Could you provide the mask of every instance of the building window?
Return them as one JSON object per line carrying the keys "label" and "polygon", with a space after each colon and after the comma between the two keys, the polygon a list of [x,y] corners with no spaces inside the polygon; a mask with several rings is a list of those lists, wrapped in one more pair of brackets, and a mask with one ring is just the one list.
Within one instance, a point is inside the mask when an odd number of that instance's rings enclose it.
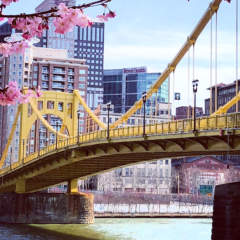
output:
{"label": "building window", "polygon": [[80,69],[79,72],[79,74],[86,74],[86,70],[82,69]]}
{"label": "building window", "polygon": [[79,81],[85,81],[87,79],[84,77],[79,77]]}

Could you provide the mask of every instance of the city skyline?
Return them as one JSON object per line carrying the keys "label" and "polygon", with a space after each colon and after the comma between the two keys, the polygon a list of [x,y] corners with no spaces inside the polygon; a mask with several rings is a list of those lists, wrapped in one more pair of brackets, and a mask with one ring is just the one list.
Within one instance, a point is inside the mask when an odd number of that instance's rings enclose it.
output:
{"label": "city skyline", "polygon": [[[147,66],[150,72],[162,72],[175,55],[186,40],[196,24],[207,8],[210,1],[206,0],[200,2],[196,1],[180,1],[174,0],[160,3],[150,0],[147,5],[143,0],[138,1],[138,8],[136,8],[136,1],[127,2],[126,0],[120,1],[114,0],[108,5],[112,10],[116,11],[117,17],[106,23],[105,32],[105,46],[104,69],[125,68],[143,66]],[[228,83],[234,81],[236,76],[235,71],[235,55],[233,46],[235,45],[234,26],[235,2],[229,3],[223,0],[218,15],[218,27],[219,31],[218,38],[218,45],[219,49],[218,60],[218,82]],[[198,99],[197,99],[198,105],[203,107],[205,98],[209,97],[209,92],[205,90],[210,84],[209,76],[210,42],[209,26],[207,26],[196,45],[195,54],[195,78],[200,79]],[[186,90],[186,84],[182,84],[183,80],[187,83],[187,57],[186,55],[176,70],[175,77],[175,91],[184,93],[188,92],[189,97],[186,96],[180,101],[172,103],[174,108],[192,102],[191,82],[188,90]],[[30,12],[43,0],[37,0],[31,1],[26,9],[21,9],[22,0],[6,9],[6,13],[14,13],[23,11]],[[103,12],[101,8],[97,8],[86,11],[91,17]],[[215,81],[213,68],[213,83]],[[215,28],[213,20],[213,30]],[[78,5],[82,2],[77,1]],[[190,80],[193,78],[191,73]],[[173,89],[171,94],[173,96]]]}

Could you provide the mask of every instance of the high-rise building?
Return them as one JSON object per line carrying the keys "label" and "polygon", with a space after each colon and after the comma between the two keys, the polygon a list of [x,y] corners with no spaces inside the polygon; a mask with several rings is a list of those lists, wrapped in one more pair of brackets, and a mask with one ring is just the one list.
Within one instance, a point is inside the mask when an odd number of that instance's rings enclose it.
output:
{"label": "high-rise building", "polygon": [[[161,73],[147,73],[146,67],[139,67],[137,68],[128,68],[120,69],[104,70],[104,76],[103,80],[104,90],[104,103],[111,102],[114,106],[115,112],[120,113],[124,113],[133,106],[135,102],[139,100],[142,96],[143,92],[147,92],[150,88],[153,83],[157,80]],[[168,85],[168,80],[165,80],[164,82],[157,92],[157,93],[152,95],[151,99],[148,99],[146,103],[146,115],[155,115],[159,116],[163,114],[168,114],[168,110],[164,110],[160,108],[159,103],[168,103],[168,96],[169,92]]]}
{"label": "high-rise building", "polygon": [[103,103],[103,85],[102,81],[103,77],[104,55],[104,23],[99,23],[95,22],[91,27],[83,28],[75,27],[74,32],[74,57],[77,58],[86,59],[86,63],[89,67],[88,76],[88,86],[87,101],[88,105],[91,109],[95,109],[98,105]]}
{"label": "high-rise building", "polygon": [[[3,89],[10,81],[16,81],[21,88],[23,86],[24,70],[24,59],[23,55],[19,54],[15,54],[8,57],[0,57],[0,84]],[[0,127],[1,125],[0,134],[0,145],[1,155],[5,148],[11,129],[17,109],[17,106],[13,105],[8,106],[0,106]],[[11,159],[18,159],[19,132],[19,126],[17,125],[16,129],[15,134],[12,141],[11,148],[9,149],[9,153],[11,152]],[[8,155],[5,164],[9,164],[10,156]]]}
{"label": "high-rise building", "polygon": [[[213,86],[210,88],[209,89],[212,96],[212,100],[211,102],[211,98],[205,99],[205,113],[206,115],[210,115],[210,101],[212,104],[212,113],[214,113],[219,107],[224,105],[232,99],[236,94],[236,85],[237,81],[232,82],[234,83],[227,84],[221,83],[216,86],[217,94],[217,95],[215,99],[215,93],[215,86]],[[236,105],[233,105],[228,111],[228,113],[235,112],[236,110]],[[217,109],[215,109],[215,100],[216,99],[217,99]],[[240,110],[240,103],[239,101],[238,108],[238,113]],[[240,86],[240,80],[238,80],[238,86]]]}
{"label": "high-rise building", "polygon": [[[73,31],[65,34],[58,34],[54,32],[54,26],[51,20],[49,22],[49,30],[45,30],[41,39],[38,46],[43,47],[61,49],[67,49],[70,57],[78,58],[82,59],[86,59],[86,63],[89,67],[88,74],[87,104],[91,109],[95,109],[98,105],[103,103],[103,91],[102,80],[103,76],[104,50],[104,23],[94,22],[92,26],[87,28],[75,27]],[[74,0],[69,1],[65,0],[45,0],[36,8],[36,12],[45,11],[53,7],[57,7],[60,2],[64,2],[68,6],[74,6],[77,2]]]}
{"label": "high-rise building", "polygon": [[[71,92],[75,89],[79,90],[82,97],[86,100],[87,82],[87,73],[88,67],[85,63],[85,60],[81,59],[68,58],[67,50],[61,49],[53,49],[33,47],[26,49],[25,54],[12,55],[7,58],[0,58],[1,70],[0,76],[1,84],[4,88],[9,81],[17,81],[19,86],[26,86],[31,88],[34,87],[41,86],[42,90],[51,90],[65,92]],[[24,144],[27,146],[26,153],[28,154],[39,149],[39,143],[41,148],[47,145],[46,139],[50,144],[54,142],[55,138],[53,134],[48,132],[46,128],[37,122],[32,128],[28,141],[29,142]],[[2,152],[4,150],[14,119],[17,107],[12,105],[10,106],[0,108],[0,123],[2,127],[0,131],[1,142],[0,144]],[[18,160],[19,131],[19,127],[17,124],[15,135],[12,141],[12,158]],[[85,113],[83,108],[79,108],[80,112],[79,129],[81,132],[85,131]],[[57,121],[61,127],[61,120],[53,116],[44,116],[56,129],[56,123]],[[41,133],[38,135],[35,133],[37,132]]]}

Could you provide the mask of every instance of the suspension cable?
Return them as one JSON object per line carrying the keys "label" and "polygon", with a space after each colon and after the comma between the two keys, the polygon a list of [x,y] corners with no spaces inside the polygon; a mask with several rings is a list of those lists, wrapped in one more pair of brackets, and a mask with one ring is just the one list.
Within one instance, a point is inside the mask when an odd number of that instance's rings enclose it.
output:
{"label": "suspension cable", "polygon": [[[195,42],[192,47],[192,80],[195,80]],[[194,116],[194,105],[192,108],[192,116]]]}
{"label": "suspension cable", "polygon": [[187,86],[188,84],[188,91],[187,95],[188,93],[187,98],[188,102],[187,117],[189,120],[190,116],[190,104],[189,106],[190,100],[190,84],[191,86],[190,77],[190,51],[188,51],[188,65],[187,70],[188,82]]}
{"label": "suspension cable", "polygon": [[[172,87],[173,98],[173,102],[172,109],[174,109],[175,105],[175,69],[172,74],[173,74],[173,78],[172,82],[173,80]],[[174,116],[172,112],[172,120],[174,120]]]}
{"label": "suspension cable", "polygon": [[[238,0],[236,0],[236,97],[237,95],[239,90],[238,75],[238,48],[239,50],[238,41]],[[236,105],[236,112],[238,112],[238,108],[239,110],[238,105],[239,105],[237,100]]]}
{"label": "suspension cable", "polygon": [[195,78],[195,43],[193,44],[192,53],[192,80],[196,79]]}
{"label": "suspension cable", "polygon": [[217,85],[218,79],[217,81],[218,75],[217,76],[218,61],[218,54],[217,56],[218,47],[217,42],[218,44],[218,33],[217,35],[218,31],[217,33],[218,29],[218,16],[216,11],[216,21],[215,26],[216,24],[215,29],[215,109],[213,110],[217,111],[217,106],[218,106],[217,102],[218,98],[217,99],[218,91]]}
{"label": "suspension cable", "polygon": [[158,91],[156,91],[155,102],[155,119],[156,121],[157,113],[159,111],[158,106],[159,108],[158,103]]}
{"label": "suspension cable", "polygon": [[213,101],[212,96],[213,98],[212,94],[213,86],[212,88],[213,84],[212,78],[213,76],[213,28],[212,19],[211,17],[210,26],[210,101],[209,106],[210,106],[209,110],[210,116],[213,112]]}
{"label": "suspension cable", "polygon": [[170,108],[171,110],[170,105],[170,86],[171,88],[170,79],[170,74],[168,77],[168,120],[170,120]]}

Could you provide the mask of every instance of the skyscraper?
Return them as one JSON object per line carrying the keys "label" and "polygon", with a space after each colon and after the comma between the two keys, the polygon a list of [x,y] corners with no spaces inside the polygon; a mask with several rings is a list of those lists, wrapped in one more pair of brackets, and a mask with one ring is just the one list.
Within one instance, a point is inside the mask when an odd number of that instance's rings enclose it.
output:
{"label": "skyscraper", "polygon": [[[124,113],[130,109],[134,104],[137,101],[142,97],[143,92],[147,92],[151,86],[157,79],[160,75],[160,73],[147,73],[146,67],[139,67],[137,68],[130,68],[118,69],[104,70],[104,76],[103,80],[104,88],[104,103],[111,102],[114,106],[115,112],[120,113]],[[148,99],[146,103],[146,115],[157,115],[166,114],[166,112],[163,113],[159,107],[159,103],[168,103],[168,96],[169,92],[168,85],[168,80],[165,80],[161,87],[159,88],[158,92],[151,97],[151,99]]]}
{"label": "skyscraper", "polygon": [[[31,48],[26,49],[24,54],[11,55],[9,58],[0,57],[0,85],[4,88],[9,81],[17,81],[19,86],[34,87],[41,86],[42,90],[51,90],[65,92],[72,92],[74,88],[79,90],[81,96],[86,100],[87,78],[87,71],[88,67],[83,59],[68,58],[66,49],[55,49],[31,47]],[[52,144],[55,140],[55,136],[46,129],[43,125],[36,122],[32,127],[27,143],[25,143],[26,149],[26,154],[36,151],[39,147],[39,141],[40,143],[40,148],[45,147],[47,143]],[[17,108],[16,106],[12,105],[6,107],[0,106],[0,140],[1,138],[0,146],[1,154],[4,149],[13,123]],[[11,146],[11,158],[16,160],[18,159],[19,133],[19,125],[17,125]],[[84,109],[80,107],[79,110],[79,131],[84,133],[85,127],[85,114]],[[46,116],[43,117],[49,121],[52,126],[58,121],[60,128],[61,124],[61,120],[55,116]]]}
{"label": "skyscraper", "polygon": [[[43,36],[39,42],[38,46],[43,47],[61,49],[67,49],[68,51],[69,57],[79,58],[82,59],[86,59],[86,64],[89,66],[88,73],[87,104],[91,109],[95,109],[99,104],[103,103],[103,84],[102,86],[104,55],[104,23],[96,22],[90,27],[84,28],[74,27],[74,31],[64,34],[64,35],[55,33],[53,23],[49,20],[49,30],[43,32]],[[69,1],[65,0],[45,0],[36,8],[36,12],[44,11],[57,6],[60,2],[64,2],[68,6],[74,6],[77,2],[74,0]]]}

